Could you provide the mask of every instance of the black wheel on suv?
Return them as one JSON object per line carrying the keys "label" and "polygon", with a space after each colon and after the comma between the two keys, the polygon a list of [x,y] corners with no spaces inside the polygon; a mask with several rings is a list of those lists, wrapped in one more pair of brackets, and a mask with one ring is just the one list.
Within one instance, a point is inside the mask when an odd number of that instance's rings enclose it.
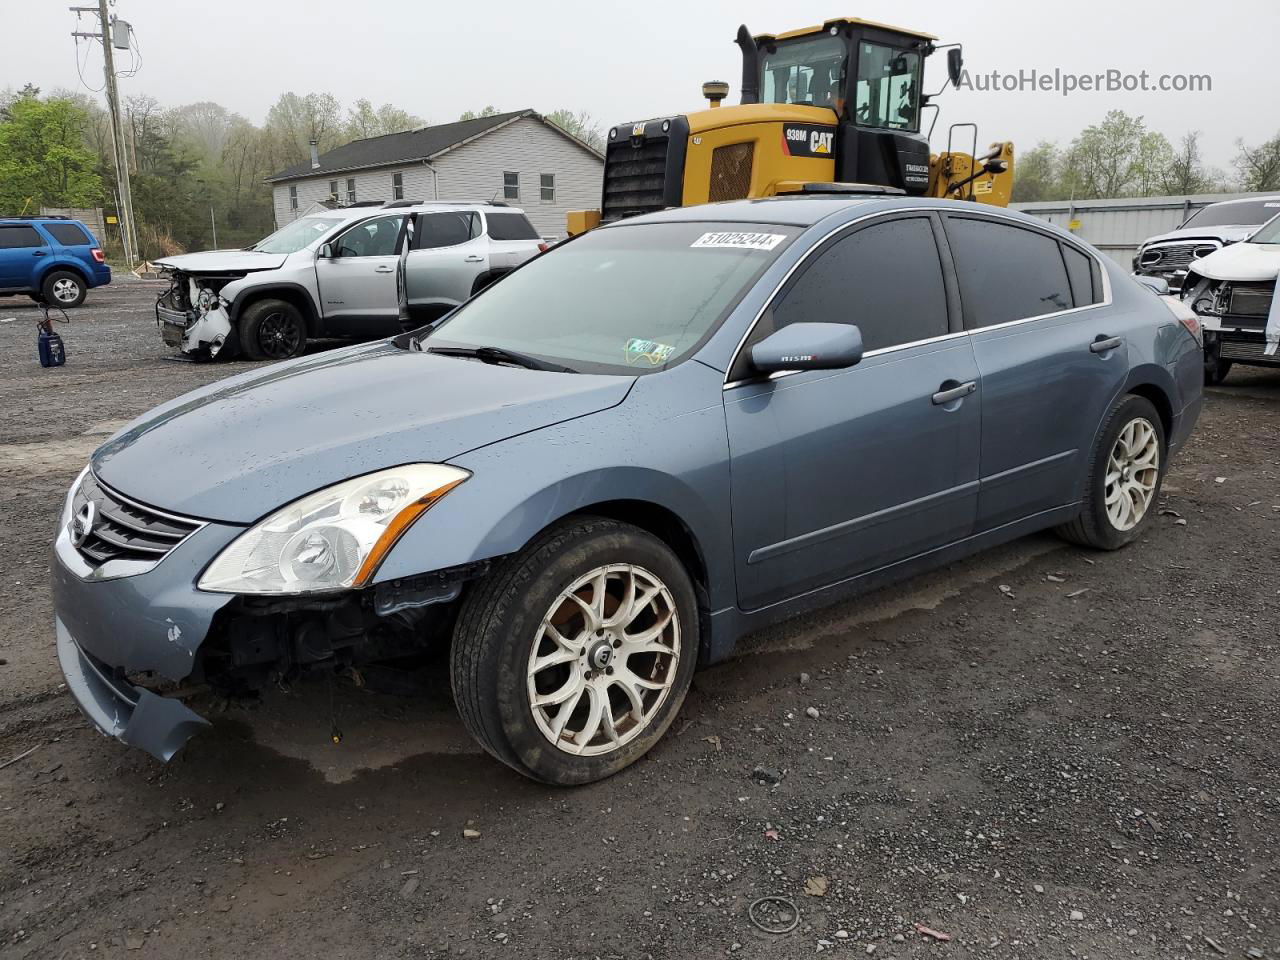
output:
{"label": "black wheel on suv", "polygon": [[82,304],[86,296],[87,289],[83,279],[76,273],[64,270],[54,270],[44,279],[41,289],[43,299],[49,303],[64,308],[74,308]]}
{"label": "black wheel on suv", "polygon": [[1121,397],[1111,409],[1090,457],[1081,513],[1076,519],[1057,528],[1059,535],[1070,542],[1105,550],[1116,550],[1136,539],[1154,511],[1165,471],[1167,455],[1165,431],[1160,417],[1152,403],[1143,397],[1130,394]]}
{"label": "black wheel on suv", "polygon": [[1226,360],[1216,357],[1206,357],[1204,368],[1204,384],[1209,385],[1216,385],[1221,383],[1226,377],[1233,365],[1233,361]]}
{"label": "black wheel on suv", "polygon": [[238,320],[240,345],[248,358],[254,360],[283,360],[299,355],[306,345],[306,322],[300,311],[293,305],[284,300],[266,299],[255,302],[244,309]]}
{"label": "black wheel on suv", "polygon": [[456,704],[467,728],[490,754],[527,776],[554,785],[578,785],[611,776],[641,757],[662,737],[676,715],[689,688],[699,649],[698,613],[693,586],[684,566],[668,546],[643,530],[606,518],[580,518],[548,529],[519,553],[502,562],[468,594],[460,612],[451,650],[451,678]]}

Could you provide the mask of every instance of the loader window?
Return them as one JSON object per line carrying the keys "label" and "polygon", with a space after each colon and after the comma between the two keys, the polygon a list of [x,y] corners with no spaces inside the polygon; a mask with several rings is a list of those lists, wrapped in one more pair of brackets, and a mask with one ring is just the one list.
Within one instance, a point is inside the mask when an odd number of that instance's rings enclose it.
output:
{"label": "loader window", "polygon": [[761,100],[766,103],[795,104],[835,107],[844,87],[847,62],[846,44],[842,38],[824,35],[777,44],[772,52],[766,52],[762,60],[763,77]]}
{"label": "loader window", "polygon": [[862,42],[859,47],[854,118],[856,123],[862,126],[902,130],[919,131],[921,56],[917,53],[880,44]]}

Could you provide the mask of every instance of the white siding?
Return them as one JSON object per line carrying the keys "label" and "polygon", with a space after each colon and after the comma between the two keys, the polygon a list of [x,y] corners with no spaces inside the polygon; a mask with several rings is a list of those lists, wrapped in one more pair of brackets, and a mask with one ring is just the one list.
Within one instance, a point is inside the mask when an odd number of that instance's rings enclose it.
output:
{"label": "white siding", "polygon": [[[512,171],[520,174],[520,199],[506,201],[524,210],[540,235],[563,237],[566,211],[599,208],[604,161],[534,118],[523,118],[437,157],[434,165],[438,179],[438,195],[430,166],[421,162],[310,178],[272,185],[276,221],[279,226],[305,214],[317,202],[328,198],[330,180],[339,180],[339,201],[346,203],[346,178],[356,178],[356,201],[393,199],[392,174],[402,172],[405,200],[503,200],[503,172]],[[556,195],[553,203],[541,201],[540,175],[555,174]],[[289,185],[297,186],[298,210],[290,209]]]}

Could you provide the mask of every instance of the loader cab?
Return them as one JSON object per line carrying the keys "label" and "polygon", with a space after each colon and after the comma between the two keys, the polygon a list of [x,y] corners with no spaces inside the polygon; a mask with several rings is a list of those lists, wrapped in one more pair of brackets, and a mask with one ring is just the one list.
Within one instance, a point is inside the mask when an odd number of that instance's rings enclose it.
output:
{"label": "loader cab", "polygon": [[835,177],[837,181],[874,183],[897,187],[914,194],[924,193],[929,184],[929,148],[927,138],[921,134],[921,112],[928,99],[922,93],[924,60],[934,50],[934,36],[853,19],[838,19],[813,27],[777,35],[754,35],[743,25],[736,38],[743,55],[742,102],[828,107],[836,113]]}

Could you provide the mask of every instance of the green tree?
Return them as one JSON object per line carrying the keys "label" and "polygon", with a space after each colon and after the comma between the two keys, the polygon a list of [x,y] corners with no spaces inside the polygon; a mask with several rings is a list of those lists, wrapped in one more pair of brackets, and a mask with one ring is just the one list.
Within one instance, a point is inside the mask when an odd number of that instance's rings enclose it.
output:
{"label": "green tree", "polygon": [[464,121],[487,117],[496,115],[501,112],[497,108],[492,105],[488,105],[478,112],[469,110],[463,113],[459,118],[460,121]]}
{"label": "green tree", "polygon": [[1140,138],[1133,165],[1134,191],[1137,195],[1146,197],[1160,194],[1167,172],[1174,160],[1174,152],[1167,138],[1159,132],[1147,131]]}
{"label": "green tree", "polygon": [[384,104],[375,109],[372,103],[367,99],[359,99],[347,112],[345,134],[348,139],[362,139],[407,131],[423,126],[425,122],[420,118],[391,104]]}
{"label": "green tree", "polygon": [[1213,177],[1203,163],[1199,143],[1200,131],[1190,131],[1181,138],[1178,149],[1174,152],[1164,171],[1161,184],[1163,192],[1167,195],[1186,195],[1210,192],[1214,189]]}
{"label": "green tree", "polygon": [[1073,140],[1064,162],[1064,186],[1068,188],[1068,195],[1078,199],[1113,198],[1127,195],[1135,184],[1143,137],[1147,131],[1142,117],[1133,117],[1120,110],[1111,110],[1101,123],[1087,127]]}
{"label": "green tree", "polygon": [[560,109],[546,115],[546,119],[597,150],[603,151],[605,142],[601,127],[587,111],[576,112],[566,109]]}
{"label": "green tree", "polygon": [[340,106],[336,98],[327,93],[310,93],[302,95],[286,91],[268,111],[266,126],[272,137],[277,163],[281,167],[304,161],[309,157],[309,140],[318,140],[318,148],[322,153],[345,142]]}
{"label": "green tree", "polygon": [[1017,202],[1060,199],[1059,170],[1061,162],[1060,152],[1057,144],[1042,140],[1035,148],[1017,155],[1014,167],[1014,180],[1012,200]]}
{"label": "green tree", "polygon": [[1234,164],[1244,190],[1251,191],[1268,191],[1280,189],[1280,131],[1275,136],[1256,147],[1248,147],[1241,138],[1235,142],[1238,152]]}
{"label": "green tree", "polygon": [[85,111],[71,101],[63,99],[40,100],[34,93],[24,91],[5,107],[0,126],[0,211],[13,214],[49,206],[87,207],[99,203],[103,197],[103,184],[97,170],[98,158],[84,145],[88,118]]}

